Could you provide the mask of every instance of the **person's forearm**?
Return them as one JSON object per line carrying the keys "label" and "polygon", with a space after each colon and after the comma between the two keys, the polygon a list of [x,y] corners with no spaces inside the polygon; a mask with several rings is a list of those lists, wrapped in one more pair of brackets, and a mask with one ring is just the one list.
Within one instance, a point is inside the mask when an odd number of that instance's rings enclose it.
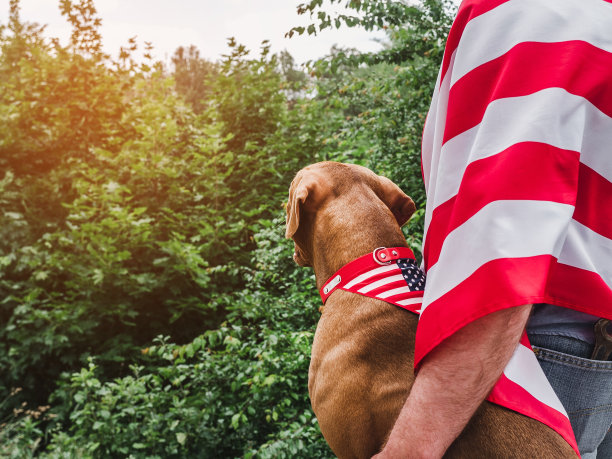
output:
{"label": "person's forearm", "polygon": [[408,398],[398,418],[382,453],[376,458],[440,458],[460,433],[496,383],[518,344],[531,310],[531,304],[495,312],[465,326],[435,348],[424,360]]}

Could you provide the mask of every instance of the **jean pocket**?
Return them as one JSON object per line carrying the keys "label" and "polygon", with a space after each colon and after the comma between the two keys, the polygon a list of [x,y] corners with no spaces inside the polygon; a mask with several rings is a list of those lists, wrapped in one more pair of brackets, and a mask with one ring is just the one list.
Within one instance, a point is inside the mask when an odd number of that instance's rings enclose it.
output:
{"label": "jean pocket", "polygon": [[592,370],[605,372],[608,371],[612,372],[612,361],[593,360],[577,356],[551,349],[544,348],[534,345],[532,345],[533,350],[538,360],[580,368],[587,370]]}

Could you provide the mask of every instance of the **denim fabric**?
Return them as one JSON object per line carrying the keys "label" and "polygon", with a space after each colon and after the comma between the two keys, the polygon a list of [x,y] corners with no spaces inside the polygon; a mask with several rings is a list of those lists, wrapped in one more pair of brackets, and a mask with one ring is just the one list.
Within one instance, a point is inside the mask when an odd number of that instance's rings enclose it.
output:
{"label": "denim fabric", "polygon": [[583,459],[612,459],[612,361],[598,361],[589,359],[593,349],[592,345],[583,341],[563,336],[530,334],[529,338],[542,368],[566,410],[569,416]]}
{"label": "denim fabric", "polygon": [[532,314],[527,325],[527,332],[540,335],[556,335],[565,336],[582,340],[594,344],[594,339],[593,326],[599,317],[588,314],[563,307],[549,304],[535,304]]}

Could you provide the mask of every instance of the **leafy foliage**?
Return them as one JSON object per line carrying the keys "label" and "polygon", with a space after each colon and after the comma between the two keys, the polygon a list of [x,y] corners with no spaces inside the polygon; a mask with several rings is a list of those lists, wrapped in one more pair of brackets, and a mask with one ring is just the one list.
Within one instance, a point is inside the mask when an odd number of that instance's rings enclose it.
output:
{"label": "leafy foliage", "polygon": [[[327,159],[360,163],[395,180],[422,208],[425,199],[420,180],[419,151],[421,132],[451,16],[446,1],[427,0],[420,6],[376,0],[347,2],[350,13],[332,17],[321,0],[301,4],[298,12],[311,13],[318,23],[292,33],[314,33],[327,27],[352,26],[387,30],[388,46],[378,54],[336,49],[306,70],[297,69],[290,54],[272,55],[265,41],[257,57],[231,39],[227,53],[219,63],[205,62],[194,47],[178,49],[173,58],[173,74],[148,58],[151,45],[145,44],[145,61],[138,63],[133,56],[139,45],[131,38],[116,62],[102,52],[100,26],[93,0],[60,0],[60,9],[74,29],[68,47],[44,37],[44,28],[21,22],[18,0],[10,0],[10,22],[0,29],[0,396],[0,455],[10,457],[196,457],[331,457],[307,400],[308,362],[319,302],[311,271],[294,266],[291,243],[283,238],[285,192],[295,172],[310,162]],[[412,249],[420,248],[421,208],[405,229]]]}
{"label": "leafy foliage", "polygon": [[[255,236],[261,247],[255,253],[257,268],[249,277],[251,287],[227,298],[229,314],[219,329],[209,331],[183,346],[170,344],[163,337],[142,351],[148,357],[147,366],[133,366],[131,375],[103,384],[97,375],[99,370],[94,363],[71,376],[54,396],[67,406],[72,427],[70,432],[56,435],[50,447],[51,452],[84,450],[101,457],[135,454],[139,457],[191,457],[195,455],[230,457],[294,457],[301,454],[310,457],[329,457],[330,453],[323,441],[310,408],[307,396],[307,378],[310,348],[318,303],[318,297],[309,271],[295,271],[287,278],[279,276],[280,269],[288,265],[292,248],[278,230],[283,218],[278,218]],[[278,290],[263,288],[276,283]]]}

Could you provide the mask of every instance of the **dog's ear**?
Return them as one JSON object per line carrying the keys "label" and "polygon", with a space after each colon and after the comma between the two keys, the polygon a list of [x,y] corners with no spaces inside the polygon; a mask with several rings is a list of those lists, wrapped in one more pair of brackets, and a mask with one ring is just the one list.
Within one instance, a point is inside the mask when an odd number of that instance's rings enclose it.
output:
{"label": "dog's ear", "polygon": [[291,184],[289,192],[289,199],[286,208],[286,231],[285,236],[287,239],[292,238],[297,231],[299,226],[301,205],[305,202],[308,196],[308,188],[302,179],[302,177],[296,176]]}
{"label": "dog's ear", "polygon": [[321,178],[311,171],[301,171],[294,179],[291,184],[289,192],[289,198],[286,209],[286,227],[285,238],[290,238],[294,240],[294,253],[293,258],[296,263],[301,266],[312,266],[312,261],[309,252],[304,245],[304,241],[296,235],[301,225],[304,225],[307,217],[306,211],[315,209],[317,204],[317,200],[320,200],[322,194],[321,185]]}
{"label": "dog's ear", "polygon": [[405,224],[416,210],[416,206],[412,199],[408,196],[394,183],[389,179],[382,176],[378,176],[379,182],[378,197],[384,202],[394,215],[400,227]]}
{"label": "dog's ear", "polygon": [[289,198],[286,209],[286,230],[285,237],[289,239],[293,237],[298,230],[300,223],[300,219],[304,218],[303,214],[306,206],[311,209],[316,205],[316,201],[321,193],[319,192],[320,184],[320,178],[312,172],[307,174],[302,172],[295,177],[291,184],[289,192]]}

